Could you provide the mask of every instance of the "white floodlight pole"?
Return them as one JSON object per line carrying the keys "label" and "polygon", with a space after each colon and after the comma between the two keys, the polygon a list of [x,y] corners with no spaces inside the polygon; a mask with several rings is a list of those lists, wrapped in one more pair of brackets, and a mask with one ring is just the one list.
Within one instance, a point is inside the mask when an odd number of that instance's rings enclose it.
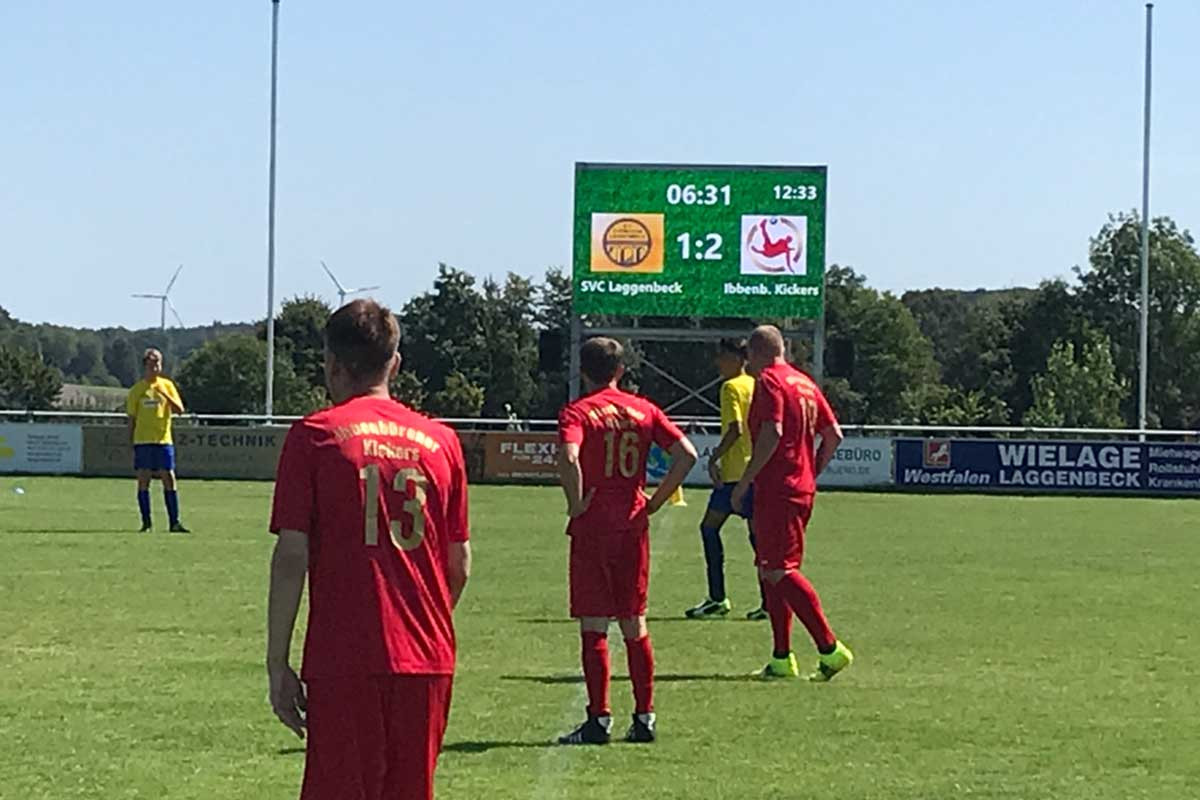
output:
{"label": "white floodlight pole", "polygon": [[1138,395],[1138,419],[1139,429],[1144,431],[1147,427],[1148,415],[1147,401],[1148,389],[1148,333],[1149,311],[1149,261],[1150,227],[1149,211],[1150,179],[1149,169],[1150,157],[1152,56],[1152,25],[1153,3],[1146,3],[1145,78],[1144,105],[1142,202],[1140,272],[1139,378]]}
{"label": "white floodlight pole", "polygon": [[275,259],[276,131],[277,111],[278,31],[280,0],[272,0],[271,77],[270,106],[268,217],[268,265],[267,288],[267,350],[265,384],[265,414],[268,422],[273,415],[274,393],[275,327],[274,315]]}

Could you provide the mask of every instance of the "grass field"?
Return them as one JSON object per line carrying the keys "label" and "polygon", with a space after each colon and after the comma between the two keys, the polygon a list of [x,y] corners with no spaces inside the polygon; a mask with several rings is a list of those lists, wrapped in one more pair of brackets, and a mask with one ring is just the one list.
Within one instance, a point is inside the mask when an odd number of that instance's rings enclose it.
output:
{"label": "grass field", "polygon": [[[821,498],[810,534],[808,568],[835,626],[860,660],[832,685],[761,684],[742,677],[765,661],[770,646],[767,623],[683,621],[680,612],[703,595],[697,521],[703,497],[690,491],[691,508],[668,509],[655,523],[650,622],[658,657],[659,744],[566,750],[546,744],[582,714],[575,627],[566,618],[560,496],[550,489],[485,487],[472,491],[476,573],[459,613],[460,663],[453,714],[439,776],[439,798],[850,798],[1055,798],[1061,800],[1200,797],[1200,651],[1199,504],[1183,501],[831,494]],[[190,483],[183,486],[185,519],[197,533],[188,539],[129,533],[136,519],[131,482],[32,479],[0,482],[0,798],[288,798],[296,795],[304,755],[267,709],[262,664],[268,483]],[[727,530],[731,592],[739,613],[756,598],[742,532]],[[630,704],[627,682],[617,681],[613,696],[622,729]],[[623,651],[614,646],[614,673],[625,675]]]}

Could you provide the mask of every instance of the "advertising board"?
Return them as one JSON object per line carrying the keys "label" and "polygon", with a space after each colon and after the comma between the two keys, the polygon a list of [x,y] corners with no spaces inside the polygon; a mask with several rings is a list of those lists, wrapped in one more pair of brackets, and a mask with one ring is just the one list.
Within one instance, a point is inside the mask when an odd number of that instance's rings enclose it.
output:
{"label": "advertising board", "polygon": [[59,474],[80,473],[82,466],[83,439],[81,426],[68,424],[8,423],[0,425],[0,473]]}
{"label": "advertising board", "polygon": [[[288,430],[286,426],[181,426],[174,429],[178,474],[182,478],[241,479],[273,480],[280,450]],[[89,425],[83,429],[84,447],[83,472],[88,475],[123,476],[132,474],[132,449],[127,428],[123,426]]]}
{"label": "advertising board", "polygon": [[962,489],[970,491],[1047,492],[1086,494],[1200,495],[1200,445],[1121,441],[1033,441],[965,439],[896,440],[895,481],[898,486],[916,489]]}

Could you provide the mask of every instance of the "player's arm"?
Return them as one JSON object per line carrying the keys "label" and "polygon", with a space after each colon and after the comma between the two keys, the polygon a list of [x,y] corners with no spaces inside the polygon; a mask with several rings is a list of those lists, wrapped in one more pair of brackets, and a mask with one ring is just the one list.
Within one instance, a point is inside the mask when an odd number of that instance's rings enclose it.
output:
{"label": "player's arm", "polygon": [[568,516],[573,519],[582,515],[586,512],[595,493],[594,489],[585,498],[582,471],[580,463],[580,445],[575,442],[567,442],[562,446],[558,464],[561,484],[566,498],[568,510]]}
{"label": "player's arm", "polygon": [[166,387],[158,390],[159,395],[166,401],[173,414],[183,414],[185,410],[178,392],[173,383],[167,383]]}
{"label": "player's arm", "polygon": [[835,456],[838,448],[844,440],[844,435],[837,419],[822,392],[818,391],[816,395],[817,415],[816,423],[818,427],[817,436],[821,439],[816,456],[815,473],[819,476],[828,466]]}
{"label": "player's arm", "polygon": [[449,542],[447,569],[447,579],[453,608],[457,606],[464,592],[470,576],[472,561],[472,555],[469,541],[453,541]]}
{"label": "player's arm", "polygon": [[560,445],[558,463],[560,482],[566,498],[569,517],[573,519],[583,515],[587,510],[595,493],[594,489],[588,496],[584,496],[584,482],[580,460],[580,451],[584,436],[584,428],[581,415],[568,405],[559,415],[559,433]]}
{"label": "player's arm", "polygon": [[751,459],[739,483],[739,487],[748,487],[775,454],[782,436],[782,424],[774,421],[764,421],[754,439]]}
{"label": "player's arm", "polygon": [[712,452],[710,458],[713,463],[718,462],[734,445],[743,434],[744,429],[743,422],[739,419],[735,419],[727,425],[717,446]]}
{"label": "player's arm", "polygon": [[279,532],[271,560],[268,606],[268,628],[267,663],[269,668],[281,668],[287,666],[290,653],[291,642],[308,566],[308,536],[302,532],[284,529]]}
{"label": "player's arm", "polygon": [[721,419],[731,419],[730,423],[722,431],[722,437],[717,446],[710,454],[709,468],[710,472],[734,444],[742,431],[742,418],[743,414],[739,413],[737,392],[731,383],[727,381],[721,386],[720,395]]}
{"label": "player's arm", "polygon": [[289,665],[291,643],[308,567],[308,535],[302,532],[288,529],[279,530],[271,561],[268,612],[267,666],[270,684],[270,697],[273,710],[281,722],[299,737],[303,739],[305,725],[304,714],[306,703],[303,688],[298,677]]}
{"label": "player's arm", "polygon": [[447,553],[446,576],[453,609],[460,602],[471,574],[472,556],[469,539],[468,477],[459,439],[456,434],[451,433],[448,449],[450,454],[451,476],[448,509],[449,528],[448,532],[449,544]]}
{"label": "player's arm", "polygon": [[721,390],[721,400],[722,418],[731,420],[722,433],[722,438],[711,455],[708,467],[709,472],[715,484],[720,484],[719,462],[724,456],[746,432],[746,419],[748,412],[743,397],[731,382],[726,381]]}
{"label": "player's arm", "polygon": [[279,460],[269,529],[278,535],[270,565],[266,666],[269,680],[270,702],[275,713],[282,723],[300,737],[304,735],[304,712],[306,704],[303,686],[289,663],[292,637],[308,568],[309,541],[315,504],[315,485],[307,433],[303,423],[296,423],[286,436]]}
{"label": "player's arm", "polygon": [[758,416],[762,419],[758,430],[752,430],[753,444],[750,462],[730,497],[734,509],[740,509],[752,483],[774,456],[782,438],[785,398],[783,389],[777,384],[763,379],[756,382],[755,391],[751,405],[752,409],[761,408],[764,412]]}
{"label": "player's arm", "polygon": [[688,438],[682,437],[667,449],[671,459],[671,466],[666,474],[647,503],[647,512],[652,515],[662,508],[676,490],[680,487],[699,457],[694,446]]}
{"label": "player's arm", "polygon": [[137,406],[133,390],[131,389],[127,397],[126,406],[126,412],[128,420],[129,432],[129,439],[132,444],[135,436],[137,417]]}
{"label": "player's arm", "polygon": [[707,468],[714,481],[719,481],[719,466],[721,458],[729,451],[743,434],[743,422],[739,419],[734,419],[727,425],[719,442],[715,449],[711,452]]}

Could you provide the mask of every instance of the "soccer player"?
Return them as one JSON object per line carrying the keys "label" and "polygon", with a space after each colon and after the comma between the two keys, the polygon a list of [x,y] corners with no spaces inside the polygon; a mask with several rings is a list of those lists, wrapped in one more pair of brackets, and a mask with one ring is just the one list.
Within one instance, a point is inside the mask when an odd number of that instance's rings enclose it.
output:
{"label": "soccer player", "polygon": [[[335,404],[294,424],[286,437],[278,467],[270,529],[278,536],[271,564],[267,658],[271,705],[282,723],[308,742],[301,799],[392,798],[399,800],[428,800],[448,717],[456,652],[452,614],[470,574],[466,470],[457,434],[389,398],[388,385],[399,369],[399,327],[391,311],[365,298],[343,306],[330,317],[324,330],[326,383]],[[309,583],[309,614],[301,678],[289,666],[290,643],[307,572]]]}
{"label": "soccer player", "polygon": [[[629,742],[646,743],[656,739],[656,721],[653,702],[654,657],[645,619],[649,573],[649,517],[662,508],[696,462],[696,449],[678,428],[650,400],[619,390],[618,383],[624,373],[622,345],[609,338],[592,338],[581,349],[581,371],[586,394],[564,407],[559,417],[561,479],[568,507],[570,614],[580,621],[583,669],[588,695],[587,718],[577,729],[559,738],[559,744],[607,744],[611,738],[612,718],[609,700],[610,669],[607,636],[610,620],[615,618],[624,637],[635,703],[632,724],[625,737]],[[656,444],[671,455],[672,464],[650,499],[645,498],[646,460],[651,444]]]}
{"label": "soccer player", "polygon": [[152,531],[150,488],[152,479],[159,479],[163,484],[165,504],[169,519],[169,530],[173,533],[189,533],[180,519],[172,428],[173,415],[185,413],[177,386],[163,374],[163,355],[156,348],[146,349],[143,356],[144,378],[133,386],[128,393],[126,407],[134,453],[134,466],[138,489],[137,499],[142,521],[140,532]]}
{"label": "soccer player", "polygon": [[[750,460],[751,444],[748,426],[748,414],[754,387],[754,379],[745,373],[747,346],[745,339],[727,339],[720,342],[715,364],[724,381],[720,390],[720,407],[722,438],[711,455],[707,467],[714,485],[700,529],[706,565],[708,590],[705,600],[684,612],[686,617],[696,619],[724,616],[730,612],[731,604],[726,594],[724,575],[724,551],[720,531],[728,516],[735,513],[746,518],[752,549],[755,543],[751,521],[752,491],[746,501],[744,509],[734,509],[730,501],[732,492]],[[749,620],[767,619],[764,593],[760,606],[746,614]]]}
{"label": "soccer player", "polygon": [[800,571],[804,552],[805,528],[813,509],[817,476],[828,466],[843,438],[837,419],[820,389],[807,375],[785,362],[783,337],[774,325],[756,327],[749,341],[749,371],[757,377],[749,418],[753,446],[751,460],[731,496],[734,508],[741,508],[753,486],[757,561],[766,592],[774,642],[772,659],[761,672],[763,677],[798,678],[799,670],[791,645],[792,613],[798,616],[815,643],[819,654],[817,670],[808,677],[813,682],[829,681],[852,663],[853,653],[837,639],[824,614],[816,590]]}

